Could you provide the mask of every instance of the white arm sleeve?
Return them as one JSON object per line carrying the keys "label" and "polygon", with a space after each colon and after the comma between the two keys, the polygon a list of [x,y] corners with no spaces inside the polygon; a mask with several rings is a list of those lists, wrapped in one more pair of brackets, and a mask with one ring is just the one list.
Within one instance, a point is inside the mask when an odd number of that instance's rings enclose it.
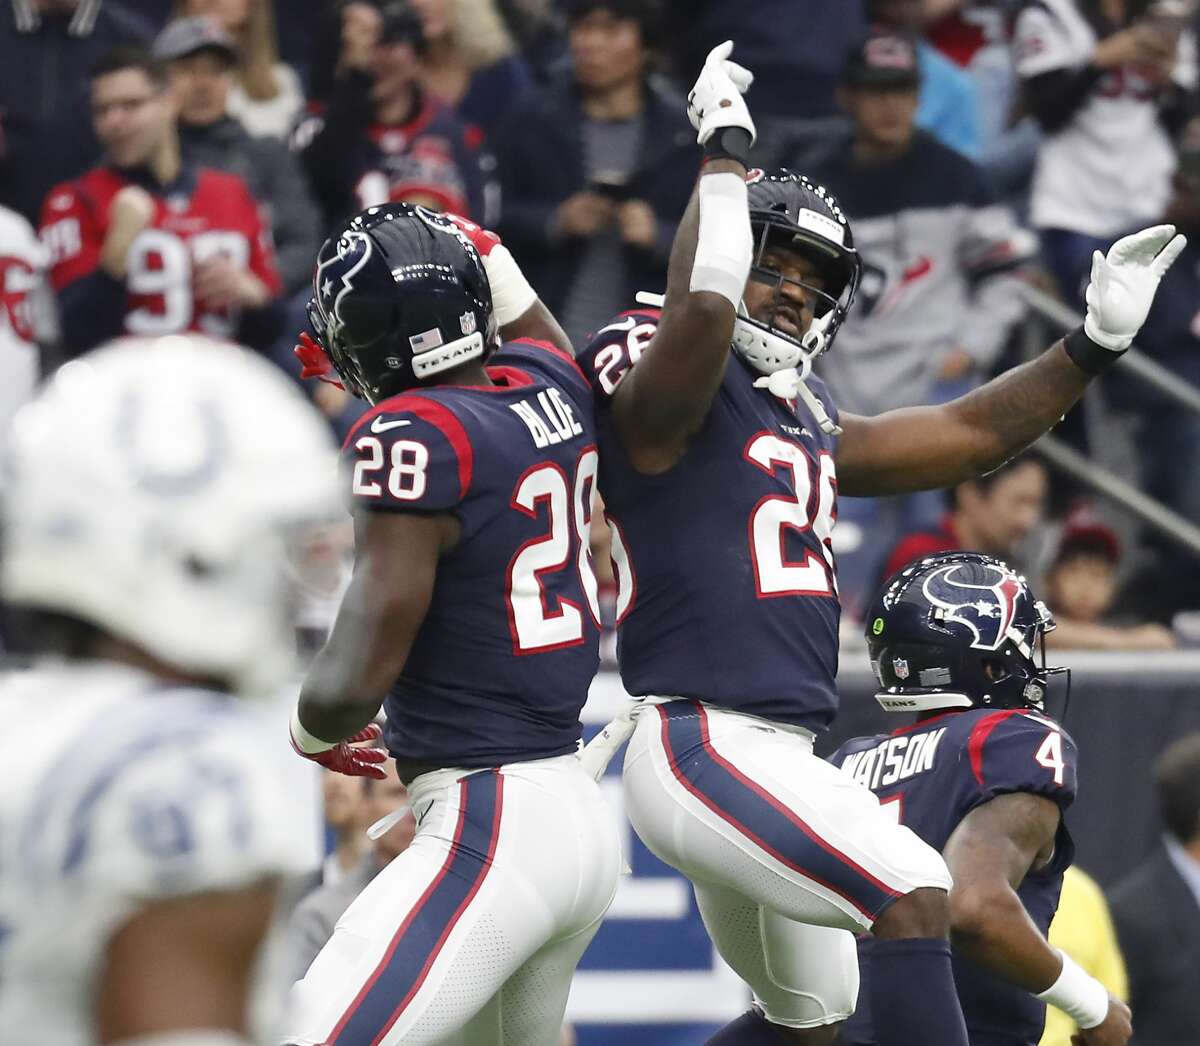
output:
{"label": "white arm sleeve", "polygon": [[721,295],[737,309],[741,301],[752,263],[753,241],[749,219],[747,186],[744,178],[731,172],[703,174],[698,186],[699,220],[698,237],[690,283],[691,292],[707,291]]}

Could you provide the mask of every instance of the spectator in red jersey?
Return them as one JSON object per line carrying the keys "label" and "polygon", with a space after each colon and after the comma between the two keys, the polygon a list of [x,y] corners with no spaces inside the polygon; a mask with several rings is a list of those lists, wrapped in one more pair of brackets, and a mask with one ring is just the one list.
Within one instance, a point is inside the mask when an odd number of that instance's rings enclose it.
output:
{"label": "spectator in red jersey", "polygon": [[911,534],[899,541],[888,556],[883,569],[883,577],[889,577],[910,563],[934,553],[955,550],[972,550],[1010,561],[1016,548],[1031,532],[1040,519],[1047,488],[1045,467],[1035,458],[1020,455],[987,475],[959,484],[950,493],[950,509],[936,530]]}
{"label": "spectator in red jersey", "polygon": [[313,103],[311,116],[299,125],[293,140],[330,226],[362,209],[392,201],[406,201],[460,214],[486,225],[495,224],[496,191],[490,175],[495,163],[482,147],[482,137],[422,89],[420,56],[426,46],[419,17],[401,0],[393,0],[381,8],[367,2],[352,2],[342,7],[341,49],[336,76],[328,103]]}
{"label": "spectator in red jersey", "polygon": [[42,208],[41,237],[50,253],[51,277],[58,299],[64,345],[73,353],[81,352],[121,333],[159,335],[192,330],[263,346],[275,333],[277,323],[273,302],[280,289],[269,232],[247,187],[237,176],[185,164],[181,159],[174,103],[161,65],[141,48],[121,47],[110,53],[93,71],[91,97],[94,128],[105,152],[105,163],[52,190]]}

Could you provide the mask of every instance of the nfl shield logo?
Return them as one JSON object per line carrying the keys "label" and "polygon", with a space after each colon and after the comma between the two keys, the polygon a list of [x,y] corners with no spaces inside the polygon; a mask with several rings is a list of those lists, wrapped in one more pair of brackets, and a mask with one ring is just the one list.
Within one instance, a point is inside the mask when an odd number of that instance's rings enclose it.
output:
{"label": "nfl shield logo", "polygon": [[477,328],[477,322],[475,314],[469,310],[460,316],[460,324],[461,330],[464,336],[469,335],[475,332]]}
{"label": "nfl shield logo", "polygon": [[900,680],[904,680],[908,678],[910,674],[909,666],[906,659],[897,657],[893,661],[893,667],[895,676]]}

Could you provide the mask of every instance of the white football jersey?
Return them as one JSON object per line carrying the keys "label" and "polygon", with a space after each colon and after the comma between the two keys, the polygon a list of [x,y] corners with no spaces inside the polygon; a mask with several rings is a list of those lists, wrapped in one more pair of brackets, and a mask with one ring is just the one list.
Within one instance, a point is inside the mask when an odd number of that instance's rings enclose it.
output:
{"label": "white football jersey", "polygon": [[79,1046],[91,1042],[91,1000],[107,941],[134,913],[158,899],[244,886],[264,877],[302,872],[313,865],[313,831],[298,830],[297,817],[310,817],[265,717],[248,702],[208,690],[177,688],[127,667],[96,662],[78,665],[56,664],[0,676],[0,758],[5,784],[0,791],[0,1040],[8,1046]]}
{"label": "white football jersey", "polygon": [[31,398],[38,378],[39,356],[36,342],[39,336],[46,334],[47,318],[44,314],[49,304],[44,279],[45,253],[32,228],[22,216],[0,206],[0,372],[6,377],[0,384],[0,449],[5,445],[7,430],[16,411]]}
{"label": "white football jersey", "polygon": [[[1106,71],[1094,84],[1088,97],[1063,129],[1047,136],[1039,149],[1032,188],[1031,221],[1037,228],[1062,228],[1099,237],[1115,235],[1161,219],[1169,199],[1175,157],[1169,136],[1158,119],[1162,90],[1134,66],[1126,66]],[[1024,7],[1016,20],[1014,39],[1015,66],[1022,80],[1057,70],[1080,69],[1087,65],[1099,39],[1074,0],[1039,0]],[[1194,88],[1197,79],[1195,38],[1189,31],[1181,37],[1174,81],[1186,89]]]}

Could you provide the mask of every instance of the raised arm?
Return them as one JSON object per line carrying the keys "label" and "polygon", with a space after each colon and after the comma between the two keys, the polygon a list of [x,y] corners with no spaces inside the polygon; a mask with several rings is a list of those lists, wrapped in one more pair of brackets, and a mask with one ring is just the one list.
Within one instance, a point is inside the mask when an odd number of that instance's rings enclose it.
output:
{"label": "raised arm", "polygon": [[960,824],[947,843],[943,853],[954,880],[950,901],[952,943],[955,950],[992,974],[1065,1010],[1079,1023],[1092,1025],[1081,1033],[1082,1041],[1095,1046],[1123,1046],[1131,1032],[1128,1008],[1048,942],[1030,918],[1016,891],[1028,873],[1051,858],[1061,815],[1058,805],[1047,797],[1026,793],[1012,793],[999,796],[973,810]]}
{"label": "raised arm", "polygon": [[450,514],[378,513],[365,511],[355,514],[356,556],[352,580],[345,594],[328,641],[316,657],[304,682],[292,727],[293,744],[300,753],[341,772],[383,777],[374,764],[381,761],[384,753],[350,747],[346,741],[362,739],[393,683],[399,676],[430,605],[439,556],[457,540],[458,524]]}
{"label": "raised arm", "polygon": [[471,242],[482,258],[491,290],[494,311],[503,341],[526,339],[545,341],[574,356],[575,352],[569,338],[553,314],[540,299],[525,277],[512,254],[503,244],[498,235],[469,220],[456,215],[448,215]]}
{"label": "raised arm", "polygon": [[689,98],[689,114],[707,157],[671,250],[665,304],[656,331],[637,365],[623,379],[613,399],[612,415],[629,458],[636,468],[647,473],[663,472],[681,457],[690,438],[702,427],[727,365],[736,313],[750,269],[752,246],[745,181],[747,153],[754,140],[754,126],[741,95],[753,81],[750,73],[727,59],[733,47],[727,42],[712,50]]}
{"label": "raised arm", "polygon": [[843,434],[835,457],[841,494],[853,496],[874,496],[950,486],[997,467],[1048,431],[1081,396],[1089,381],[1116,363],[1144,323],[1160,280],[1187,242],[1168,225],[1145,230],[1116,242],[1105,257],[1096,252],[1087,294],[1088,309],[1084,326],[1053,345],[1038,358],[1005,373],[981,387],[945,405],[891,411],[874,418],[841,415]]}

